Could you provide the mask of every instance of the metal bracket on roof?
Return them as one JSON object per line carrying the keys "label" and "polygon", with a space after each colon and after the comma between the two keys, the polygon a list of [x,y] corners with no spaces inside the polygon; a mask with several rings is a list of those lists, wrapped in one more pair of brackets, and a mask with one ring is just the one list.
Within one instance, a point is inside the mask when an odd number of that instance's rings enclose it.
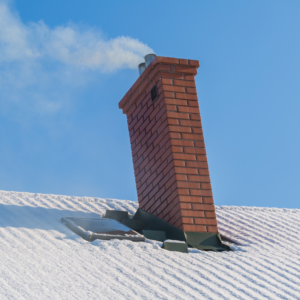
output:
{"label": "metal bracket on roof", "polygon": [[146,225],[147,229],[159,231],[164,231],[167,239],[182,241],[186,242],[190,247],[196,248],[200,250],[213,251],[231,251],[231,248],[223,243],[219,234],[218,233],[200,232],[185,232],[161,219],[139,208],[136,213],[133,217],[134,220],[139,220],[143,221]]}

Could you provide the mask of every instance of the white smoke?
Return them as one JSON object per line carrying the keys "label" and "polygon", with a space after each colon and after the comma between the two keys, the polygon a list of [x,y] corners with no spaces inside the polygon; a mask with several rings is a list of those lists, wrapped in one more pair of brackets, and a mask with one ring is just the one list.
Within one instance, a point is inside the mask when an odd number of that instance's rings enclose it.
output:
{"label": "white smoke", "polygon": [[36,23],[24,24],[16,12],[12,11],[6,1],[0,1],[0,103],[2,108],[12,102],[18,105],[24,104],[34,107],[40,111],[54,111],[60,108],[64,99],[72,97],[71,89],[85,84],[87,76],[82,73],[91,71],[105,73],[127,68],[136,69],[138,64],[143,60],[143,56],[154,51],[146,45],[134,38],[122,36],[108,40],[104,38],[99,29],[82,28],[72,24],[50,28],[42,21]]}

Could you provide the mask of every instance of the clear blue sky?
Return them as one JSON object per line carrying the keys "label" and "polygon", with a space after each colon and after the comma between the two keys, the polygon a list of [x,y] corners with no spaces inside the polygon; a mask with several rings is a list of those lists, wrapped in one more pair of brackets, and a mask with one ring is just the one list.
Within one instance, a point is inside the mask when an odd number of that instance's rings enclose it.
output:
{"label": "clear blue sky", "polygon": [[300,116],[300,1],[139,1],[59,0],[17,0],[0,2],[0,190],[6,190],[137,200],[126,118],[118,108],[118,103],[138,77],[136,66],[143,54],[152,48],[157,55],[201,60],[196,81],[215,202],[219,205],[255,206],[300,208]]}

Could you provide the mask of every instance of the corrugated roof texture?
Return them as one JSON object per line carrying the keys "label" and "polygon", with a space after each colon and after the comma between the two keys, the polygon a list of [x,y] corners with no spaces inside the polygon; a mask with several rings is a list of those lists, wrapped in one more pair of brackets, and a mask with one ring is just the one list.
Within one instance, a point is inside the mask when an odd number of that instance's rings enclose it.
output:
{"label": "corrugated roof texture", "polygon": [[0,191],[0,299],[244,299],[300,299],[300,210],[240,207],[216,207],[220,232],[242,245],[233,245],[235,252],[202,252],[191,248],[189,254],[171,252],[161,249],[159,242],[137,243],[116,240],[87,242],[77,236],[59,222],[62,216],[97,217],[108,209],[127,210],[133,214],[138,206],[138,202],[94,198],[36,194]]}

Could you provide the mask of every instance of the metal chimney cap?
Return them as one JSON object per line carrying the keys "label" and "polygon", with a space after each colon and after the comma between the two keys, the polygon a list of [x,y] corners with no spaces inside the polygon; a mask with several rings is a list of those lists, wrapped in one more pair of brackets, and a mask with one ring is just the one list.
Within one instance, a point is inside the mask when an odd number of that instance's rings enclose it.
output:
{"label": "metal chimney cap", "polygon": [[139,71],[139,75],[141,75],[146,68],[146,64],[144,63],[140,63],[138,66]]}
{"label": "metal chimney cap", "polygon": [[146,67],[149,65],[156,55],[154,54],[148,54],[143,58],[145,59]]}

